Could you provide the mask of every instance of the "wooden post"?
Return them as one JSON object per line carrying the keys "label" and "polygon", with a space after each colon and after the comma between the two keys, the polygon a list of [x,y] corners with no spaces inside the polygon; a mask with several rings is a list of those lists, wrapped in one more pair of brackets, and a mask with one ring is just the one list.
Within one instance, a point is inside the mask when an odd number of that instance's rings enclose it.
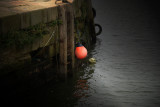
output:
{"label": "wooden post", "polygon": [[67,28],[67,22],[65,16],[66,16],[65,13],[65,7],[66,6],[62,5],[58,7],[58,14],[59,20],[63,21],[61,22],[63,23],[59,25],[59,36],[60,42],[59,40],[60,44],[60,48],[59,46],[60,50],[59,50],[60,52],[60,72],[61,76],[65,76],[66,79],[67,75],[67,30],[66,32]]}
{"label": "wooden post", "polygon": [[95,43],[96,43],[96,37],[95,30],[94,21],[92,9],[92,5],[91,0],[87,0],[86,3],[88,7],[88,14],[86,15],[88,15],[89,29],[92,39],[92,42]]}
{"label": "wooden post", "polygon": [[67,10],[66,14],[67,22],[67,34],[68,42],[67,40],[68,48],[68,53],[70,58],[69,58],[71,62],[71,64],[70,64],[73,71],[74,67],[75,60],[74,47],[74,19],[72,5],[67,5]]}

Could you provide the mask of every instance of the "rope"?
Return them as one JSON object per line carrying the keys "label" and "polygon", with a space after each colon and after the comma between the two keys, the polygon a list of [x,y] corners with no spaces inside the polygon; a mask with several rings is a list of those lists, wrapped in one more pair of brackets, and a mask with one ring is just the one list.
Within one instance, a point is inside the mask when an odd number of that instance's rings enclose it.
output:
{"label": "rope", "polygon": [[[75,23],[75,27],[77,32],[78,38],[78,42],[80,42],[80,33],[78,29],[78,25],[76,21]],[[76,20],[75,19],[75,15],[74,18],[75,22]]]}
{"label": "rope", "polygon": [[[80,44],[80,36],[82,36],[86,34],[86,30],[85,32],[86,29],[86,26],[84,26],[84,30],[80,35],[80,29],[79,31],[77,22],[75,22],[75,26],[78,37],[78,41]],[[74,15],[74,20],[76,20],[75,16]],[[86,22],[85,23],[86,25]]]}
{"label": "rope", "polygon": [[38,51],[38,52],[32,55],[33,58],[37,56],[40,52],[43,52],[45,48],[51,39],[54,35],[55,31],[53,31],[50,38],[49,38],[44,47],[39,50]]}
{"label": "rope", "polygon": [[49,39],[43,48],[46,47],[49,42],[54,35],[55,31],[53,31],[50,38]]}

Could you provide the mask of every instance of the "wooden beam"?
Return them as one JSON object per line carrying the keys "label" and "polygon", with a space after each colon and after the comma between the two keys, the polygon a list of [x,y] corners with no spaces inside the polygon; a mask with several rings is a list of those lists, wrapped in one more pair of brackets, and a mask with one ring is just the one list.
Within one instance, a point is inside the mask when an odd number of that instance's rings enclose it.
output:
{"label": "wooden beam", "polygon": [[66,32],[67,28],[67,22],[65,16],[66,16],[65,13],[65,7],[66,6],[62,5],[58,7],[58,16],[59,20],[63,21],[61,22],[63,23],[59,25],[59,36],[60,42],[59,40],[60,44],[60,51],[59,49],[60,53],[60,74],[63,74],[61,75],[67,77],[67,30]]}
{"label": "wooden beam", "polygon": [[68,48],[68,53],[70,58],[69,58],[71,62],[71,68],[74,69],[75,58],[74,49],[75,48],[74,41],[74,17],[73,13],[74,15],[72,5],[68,5],[67,8],[66,14],[67,22],[67,36],[68,40],[67,38],[68,42],[67,40]]}

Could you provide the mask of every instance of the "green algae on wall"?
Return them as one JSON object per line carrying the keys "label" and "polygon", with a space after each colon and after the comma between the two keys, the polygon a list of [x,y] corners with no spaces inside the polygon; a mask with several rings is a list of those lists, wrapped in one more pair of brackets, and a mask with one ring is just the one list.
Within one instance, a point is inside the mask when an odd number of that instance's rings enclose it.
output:
{"label": "green algae on wall", "polygon": [[[92,42],[93,42],[92,40],[92,36],[90,32],[90,30],[89,32],[91,25],[90,27],[90,22],[88,14],[89,12],[88,5],[84,0],[76,0],[78,1],[74,1],[77,2],[74,4],[79,6],[79,8],[75,8],[75,13],[74,11],[75,15],[75,22],[74,20],[75,26],[75,33],[76,31],[75,36],[75,43],[79,43],[78,42],[82,43],[85,47],[89,48]],[[81,3],[79,2],[81,1]]]}
{"label": "green algae on wall", "polygon": [[[46,57],[44,58],[50,58],[56,56],[59,52],[59,42],[58,25],[63,23],[61,20],[57,19],[48,23],[41,23],[34,26],[28,27],[28,28],[15,31],[11,31],[8,33],[4,35],[0,35],[0,54],[1,56],[0,61],[1,66],[0,68],[0,72],[2,67],[3,71],[11,69],[21,67],[25,64],[31,64],[32,60],[37,58],[38,61],[42,60],[38,58],[40,58]],[[87,3],[85,3],[89,0],[75,0],[73,4],[72,3],[74,14],[74,22],[75,26],[74,28],[75,32],[74,34],[75,40],[75,44],[79,42],[80,42],[87,48],[89,48],[92,42],[92,35],[90,30],[92,19],[90,15],[88,15],[89,11],[89,8]],[[50,38],[53,31],[55,31],[55,34],[50,41],[45,47],[45,45]],[[79,36],[77,32],[77,31],[79,31]],[[9,69],[5,69],[4,67],[8,68]]]}
{"label": "green algae on wall", "polygon": [[[58,25],[63,23],[62,22],[62,21],[57,19],[51,22],[44,24],[46,23],[41,23],[37,25],[29,27],[30,28],[14,31],[8,32],[7,34],[3,35],[0,36],[0,66],[0,75],[4,70],[7,74],[7,71],[12,71],[15,67],[16,69],[20,67],[20,68],[25,64],[30,64],[33,57],[42,57],[45,55],[43,54],[48,54],[48,57],[51,57],[58,53],[59,50],[58,49],[59,47],[57,39],[58,39]],[[55,31],[55,35],[54,36],[47,45],[43,50],[43,48],[46,44],[49,39],[50,38],[53,31]],[[31,53],[37,50],[39,50],[41,51],[37,51],[38,52],[32,56],[32,54]]]}
{"label": "green algae on wall", "polygon": [[61,24],[62,24],[62,21],[60,20],[54,20],[54,21],[44,24],[46,23],[41,23],[37,25],[29,27],[26,29],[24,29],[16,31],[11,31],[5,34],[6,35],[1,35],[0,38],[1,42],[0,43],[0,48],[10,48],[15,47],[17,49],[23,48],[27,45],[33,44],[37,38],[38,39],[39,39],[43,37],[48,34],[51,34],[53,29],[55,29],[56,25]]}

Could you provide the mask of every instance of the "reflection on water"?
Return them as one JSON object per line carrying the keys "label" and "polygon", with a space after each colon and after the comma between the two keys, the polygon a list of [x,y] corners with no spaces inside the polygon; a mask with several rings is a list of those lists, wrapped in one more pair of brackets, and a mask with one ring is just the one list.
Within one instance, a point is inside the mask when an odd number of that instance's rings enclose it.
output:
{"label": "reflection on water", "polygon": [[[120,1],[112,0],[101,0],[101,2],[93,0],[93,4],[97,11],[97,16],[95,21],[101,24],[103,28],[102,34],[97,37],[97,42],[89,50],[89,54],[87,58],[83,60],[77,60],[77,66],[73,75],[68,77],[67,81],[61,81],[55,76],[56,72],[55,68],[51,65],[41,65],[32,71],[30,70],[19,71],[17,74],[25,74],[29,75],[20,77],[14,73],[7,77],[3,79],[7,84],[1,84],[1,95],[3,95],[3,100],[6,104],[10,103],[10,104],[18,106],[22,104],[27,107],[33,105],[31,106],[50,107],[159,107],[160,103],[160,66],[160,59],[159,55],[160,51],[159,24],[159,16],[155,14],[157,10],[151,9],[154,4],[144,4],[144,0],[140,2],[137,0],[130,0],[132,1],[124,0]],[[88,60],[92,57],[96,59],[96,64],[90,64]],[[23,79],[26,81],[18,81]],[[16,84],[17,85],[8,84],[10,83]],[[37,83],[42,85],[38,85],[36,88]]]}
{"label": "reflection on water", "polygon": [[[89,97],[90,93],[88,90],[89,90],[89,86],[88,79],[92,77],[92,75],[94,72],[94,65],[89,64],[88,59],[91,55],[87,55],[89,56],[86,59],[82,60],[77,60],[77,66],[73,74],[69,74],[67,80],[65,81],[61,81],[58,77],[57,72],[58,74],[57,62],[48,60],[41,62],[36,63],[34,62],[33,61],[34,65],[32,66],[25,67],[25,69],[23,69],[9,73],[7,76],[0,78],[1,90],[0,88],[1,97],[4,98],[0,101],[6,104],[5,105],[19,106],[23,105],[24,107],[33,106],[48,107],[52,106],[61,107],[72,107],[76,105],[77,105],[77,101],[83,102],[86,100],[82,101],[78,100],[80,99]],[[91,53],[90,51],[89,54]]]}

